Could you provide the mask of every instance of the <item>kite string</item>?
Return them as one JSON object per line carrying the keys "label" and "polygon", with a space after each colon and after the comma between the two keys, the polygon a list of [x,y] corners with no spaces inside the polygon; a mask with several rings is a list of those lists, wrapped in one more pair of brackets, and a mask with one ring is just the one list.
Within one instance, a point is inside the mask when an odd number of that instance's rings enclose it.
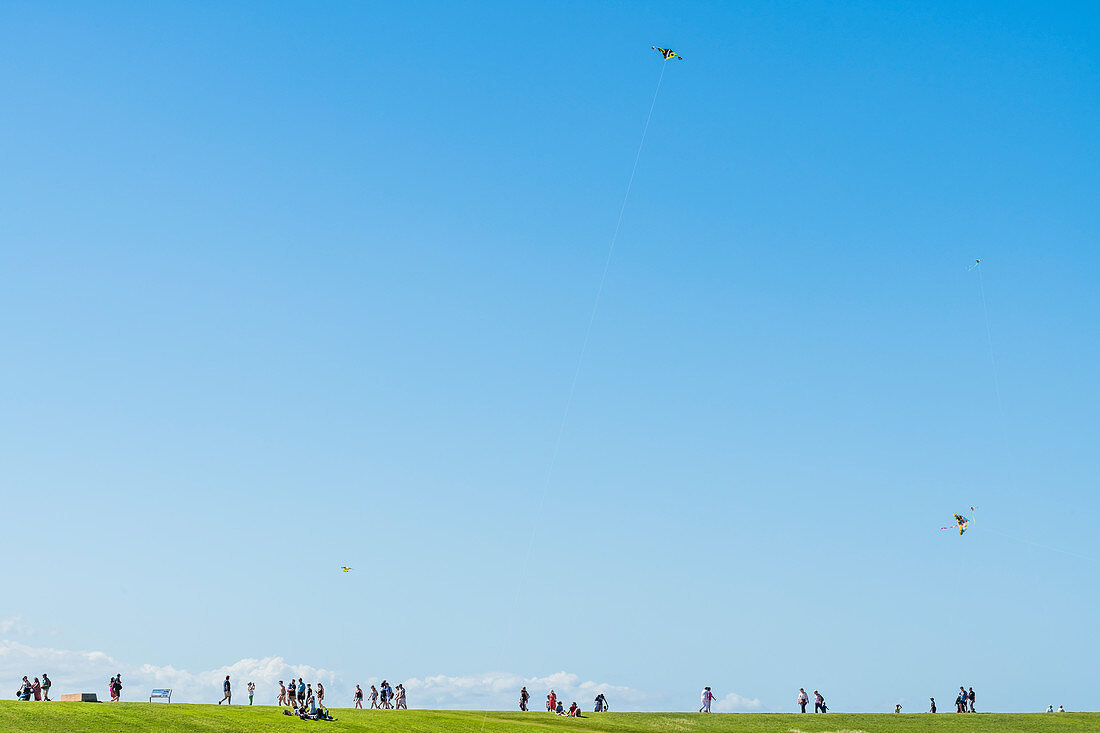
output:
{"label": "kite string", "polygon": [[988,532],[1010,540],[1035,547],[1044,549],[1068,555],[1093,562],[1100,563],[1100,559],[1065,550],[1011,535],[985,527],[981,532]]}
{"label": "kite string", "polygon": [[980,262],[976,269],[978,274],[980,295],[983,311],[987,335],[987,342],[998,409],[1002,419],[1002,433],[1004,429],[1003,423],[1004,413],[999,386],[999,380],[997,363],[995,358],[992,337],[991,328],[986,299],[984,292],[984,284]]}
{"label": "kite string", "polygon": [[[661,69],[636,152],[605,259],[599,283],[587,324],[562,415],[540,493],[536,518],[541,516],[559,455],[564,434],[592,331],[599,307],[626,209],[663,79],[667,61],[661,64]],[[529,571],[530,561],[537,532],[538,524],[533,521],[527,548],[514,594],[507,623],[508,630],[503,639],[502,646],[510,638],[516,608]],[[479,728],[484,731],[487,715],[487,711]]]}

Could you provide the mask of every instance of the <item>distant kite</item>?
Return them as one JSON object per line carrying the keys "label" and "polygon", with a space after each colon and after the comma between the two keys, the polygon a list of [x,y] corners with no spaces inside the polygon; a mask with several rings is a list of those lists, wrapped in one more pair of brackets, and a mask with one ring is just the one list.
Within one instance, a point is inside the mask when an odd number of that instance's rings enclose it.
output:
{"label": "distant kite", "polygon": [[973,270],[979,266],[980,264],[980,259],[976,259],[974,264],[969,266],[967,270],[968,272]]}
{"label": "distant kite", "polygon": [[666,61],[671,59],[676,58],[682,61],[683,57],[671,49],[667,48],[662,48],[654,46],[651,48],[660,52]]}
{"label": "distant kite", "polygon": [[[955,523],[956,524],[940,528],[941,530],[958,529],[960,536],[965,533],[968,528],[970,521],[969,519],[959,514],[954,514]],[[970,507],[972,512],[975,510],[975,507]]]}
{"label": "distant kite", "polygon": [[352,570],[353,568],[346,566],[341,566],[341,570],[346,573]]}

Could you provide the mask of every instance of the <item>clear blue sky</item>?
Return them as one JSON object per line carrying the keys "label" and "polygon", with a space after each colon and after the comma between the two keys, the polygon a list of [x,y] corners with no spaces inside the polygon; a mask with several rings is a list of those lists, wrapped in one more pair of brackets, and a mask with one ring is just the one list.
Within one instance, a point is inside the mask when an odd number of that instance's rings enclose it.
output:
{"label": "clear blue sky", "polygon": [[[745,697],[745,709],[789,709],[799,686],[822,689],[836,710],[920,709],[932,694],[946,707],[959,684],[975,685],[982,709],[1095,708],[1100,513],[1098,431],[1100,17],[1092,3],[98,3],[7,3],[0,10],[0,346],[0,490],[4,498],[6,676],[28,674],[10,656],[101,651],[130,669],[146,663],[198,672],[266,656],[329,670],[341,697],[354,681],[500,673],[539,678],[560,671],[627,689],[628,707],[690,709],[704,684]],[[548,491],[544,480],[615,220],[661,65],[652,45],[673,45],[688,60],[668,64]],[[965,267],[980,256],[1001,400],[998,404],[977,275]],[[970,504],[979,510],[964,538],[937,530]],[[512,705],[511,688],[482,704]]]}

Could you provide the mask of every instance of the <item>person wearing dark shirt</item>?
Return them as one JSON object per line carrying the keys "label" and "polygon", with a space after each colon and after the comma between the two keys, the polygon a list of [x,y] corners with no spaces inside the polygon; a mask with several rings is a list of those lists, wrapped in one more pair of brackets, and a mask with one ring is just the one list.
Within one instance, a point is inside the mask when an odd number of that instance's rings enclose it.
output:
{"label": "person wearing dark shirt", "polygon": [[219,706],[222,702],[226,702],[227,704],[231,704],[231,689],[230,676],[226,675],[223,685],[223,690],[224,694],[223,698],[218,702]]}

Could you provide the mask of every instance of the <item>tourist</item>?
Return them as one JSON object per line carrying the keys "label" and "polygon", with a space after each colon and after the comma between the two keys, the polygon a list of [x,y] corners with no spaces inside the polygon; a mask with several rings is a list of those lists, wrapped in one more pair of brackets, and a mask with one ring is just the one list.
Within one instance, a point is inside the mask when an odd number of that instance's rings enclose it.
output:
{"label": "tourist", "polygon": [[277,705],[281,707],[286,707],[287,703],[287,691],[283,680],[279,680],[279,690],[277,702]]}
{"label": "tourist", "polygon": [[1062,713],[1066,712],[1065,711],[1062,705],[1061,706],[1060,704],[1057,712]]}
{"label": "tourist", "polygon": [[318,681],[317,686],[317,700],[319,706],[323,707],[324,697],[324,688],[322,683]]}
{"label": "tourist", "polygon": [[44,672],[42,678],[42,687],[44,699],[46,701],[51,701],[49,695],[49,691],[52,683],[48,677]]}
{"label": "tourist", "polygon": [[41,684],[39,678],[36,677],[32,685],[32,693],[35,701],[41,701]]}
{"label": "tourist", "polygon": [[356,689],[354,695],[354,707],[357,709],[363,709],[362,700],[363,702],[363,692],[359,684],[356,684]]}
{"label": "tourist", "polygon": [[371,691],[370,695],[371,705],[371,709],[376,709],[380,707],[378,701],[379,693],[375,685],[371,685]]}
{"label": "tourist", "polygon": [[548,694],[546,698],[546,709],[548,712],[552,712],[551,700],[551,696]]}
{"label": "tourist", "polygon": [[520,710],[525,712],[528,710],[527,706],[530,696],[525,686],[522,686],[520,694],[520,700],[519,704]]}
{"label": "tourist", "polygon": [[299,677],[297,689],[297,694],[299,703],[299,707],[303,707],[306,703],[306,686],[304,682],[302,677]]}
{"label": "tourist", "polygon": [[21,686],[20,684],[17,700],[22,701],[29,701],[31,693],[32,686],[27,676],[23,676]]}
{"label": "tourist", "polygon": [[797,703],[799,704],[801,713],[805,713],[809,700],[808,696],[804,689],[805,688],[800,688],[800,691],[797,697]]}
{"label": "tourist", "polygon": [[933,698],[930,698],[931,703],[930,710],[929,712],[934,714],[937,710],[935,701],[933,696]]}
{"label": "tourist", "polygon": [[815,713],[826,713],[827,710],[823,696],[815,689],[814,693],[815,709]]}
{"label": "tourist", "polygon": [[112,700],[116,702],[121,702],[121,694],[122,686],[120,673],[113,678],[112,691]]}
{"label": "tourist", "polygon": [[226,702],[231,705],[231,689],[230,676],[227,674],[223,683],[223,687],[224,697],[218,702],[219,706],[222,702]]}
{"label": "tourist", "polygon": [[314,692],[312,688],[312,684],[307,684],[306,689],[306,705],[312,708],[312,705],[315,699]]}
{"label": "tourist", "polygon": [[255,684],[250,680],[247,684],[247,689],[250,707],[253,704],[253,700],[255,691]]}
{"label": "tourist", "polygon": [[1053,707],[1052,705],[1048,705],[1048,707],[1046,711],[1048,713],[1052,713],[1054,712]]}
{"label": "tourist", "polygon": [[557,699],[555,691],[554,692],[553,688],[548,696],[548,708],[551,712],[555,712],[557,707]]}
{"label": "tourist", "polygon": [[900,704],[896,704],[894,713],[897,714],[901,713],[902,705]]}
{"label": "tourist", "polygon": [[568,711],[568,717],[580,717],[580,711],[579,707],[575,701],[573,701]]}
{"label": "tourist", "polygon": [[565,715],[565,711],[563,703],[561,700],[558,700],[556,704],[555,710],[555,714],[563,716]]}
{"label": "tourist", "polygon": [[699,710],[700,713],[711,713],[711,704],[714,699],[714,696],[709,686],[705,686],[701,694],[701,707]]}
{"label": "tourist", "polygon": [[298,708],[297,701],[296,685],[292,678],[287,688],[287,698],[288,706],[295,710]]}
{"label": "tourist", "polygon": [[957,713],[966,713],[967,693],[964,686],[960,686],[960,691],[958,694],[956,699]]}
{"label": "tourist", "polygon": [[975,702],[975,692],[971,686],[967,694],[967,699],[969,703],[969,712],[973,713],[976,712],[974,704]]}
{"label": "tourist", "polygon": [[397,708],[407,710],[407,703],[406,690],[403,685],[403,683],[397,685],[399,693],[397,699]]}

